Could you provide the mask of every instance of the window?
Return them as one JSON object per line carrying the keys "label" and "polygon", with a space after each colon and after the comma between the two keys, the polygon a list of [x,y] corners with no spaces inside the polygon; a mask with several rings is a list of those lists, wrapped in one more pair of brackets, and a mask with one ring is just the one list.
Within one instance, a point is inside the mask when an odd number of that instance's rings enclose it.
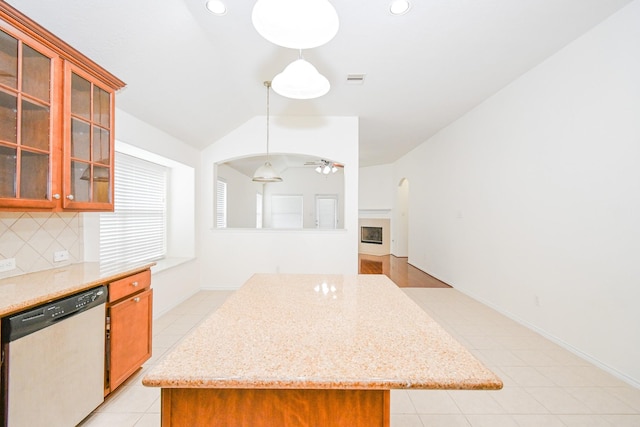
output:
{"label": "window", "polygon": [[227,228],[227,184],[223,179],[218,179],[216,187],[216,228]]}
{"label": "window", "polygon": [[303,228],[303,195],[272,195],[272,228]]}
{"label": "window", "polygon": [[166,253],[166,217],[167,171],[166,167],[125,154],[116,151],[115,160],[115,205],[114,212],[101,213],[99,219],[100,261],[105,263],[130,262],[134,263],[156,260],[164,257]]}

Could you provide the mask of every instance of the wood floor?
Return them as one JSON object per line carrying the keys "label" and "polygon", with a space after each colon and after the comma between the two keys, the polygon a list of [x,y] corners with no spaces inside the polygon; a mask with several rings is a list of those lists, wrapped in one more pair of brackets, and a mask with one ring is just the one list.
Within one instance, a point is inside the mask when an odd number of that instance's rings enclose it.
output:
{"label": "wood floor", "polygon": [[392,255],[379,256],[359,254],[359,274],[385,274],[395,283],[400,287],[439,288],[449,288],[452,287],[408,263],[407,258],[401,257],[396,257]]}

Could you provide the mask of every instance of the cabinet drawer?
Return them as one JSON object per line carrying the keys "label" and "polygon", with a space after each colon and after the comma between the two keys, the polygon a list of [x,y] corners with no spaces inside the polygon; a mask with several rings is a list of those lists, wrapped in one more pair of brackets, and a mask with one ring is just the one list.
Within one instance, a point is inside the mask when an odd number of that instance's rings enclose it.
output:
{"label": "cabinet drawer", "polygon": [[110,283],[109,286],[109,302],[113,302],[146,288],[150,287],[151,277],[150,269]]}

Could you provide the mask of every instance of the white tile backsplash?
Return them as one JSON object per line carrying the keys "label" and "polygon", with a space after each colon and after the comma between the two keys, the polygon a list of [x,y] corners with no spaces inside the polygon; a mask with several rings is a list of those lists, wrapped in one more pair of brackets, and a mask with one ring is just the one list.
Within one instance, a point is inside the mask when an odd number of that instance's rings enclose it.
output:
{"label": "white tile backsplash", "polygon": [[[53,268],[83,261],[83,241],[82,218],[80,213],[48,213],[0,212],[0,259],[16,258],[16,269],[0,273],[0,278],[4,278],[37,271]],[[54,251],[68,250],[70,258],[66,261],[53,263]]]}

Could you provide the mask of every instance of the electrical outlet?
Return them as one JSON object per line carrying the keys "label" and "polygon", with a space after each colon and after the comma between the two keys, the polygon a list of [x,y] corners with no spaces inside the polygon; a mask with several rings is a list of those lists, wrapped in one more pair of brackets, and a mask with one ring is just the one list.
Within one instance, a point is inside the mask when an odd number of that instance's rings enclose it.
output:
{"label": "electrical outlet", "polygon": [[0,260],[0,272],[3,272],[12,270],[16,268],[16,262],[15,258],[10,258],[8,259],[4,259]]}
{"label": "electrical outlet", "polygon": [[60,262],[65,261],[69,259],[69,252],[66,250],[62,250],[60,251],[56,251],[54,252],[54,256],[53,258],[54,262]]}

